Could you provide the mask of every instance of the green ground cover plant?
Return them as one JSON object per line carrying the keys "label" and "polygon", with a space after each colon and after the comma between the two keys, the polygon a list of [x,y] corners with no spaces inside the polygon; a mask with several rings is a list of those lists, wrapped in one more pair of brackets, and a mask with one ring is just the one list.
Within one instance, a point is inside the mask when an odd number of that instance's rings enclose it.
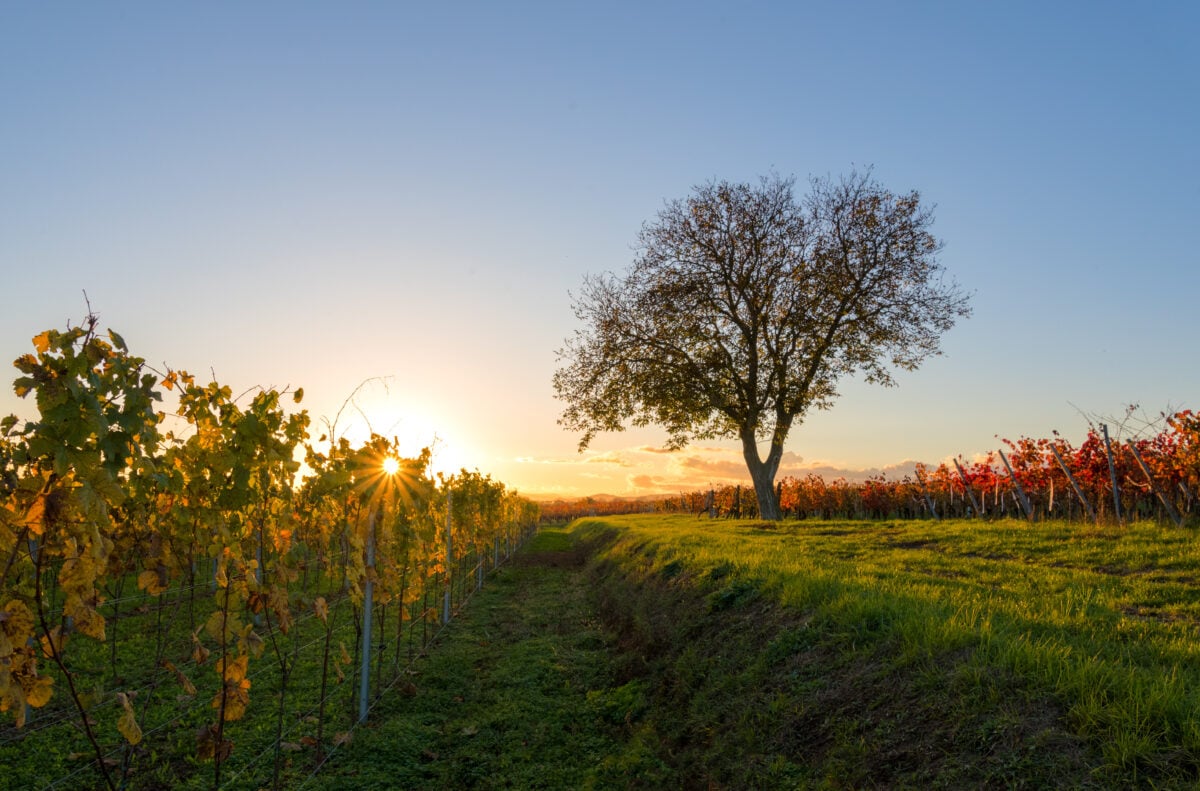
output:
{"label": "green ground cover plant", "polygon": [[558,789],[612,787],[624,771],[651,773],[660,763],[644,750],[625,755],[625,722],[646,700],[636,686],[612,687],[612,638],[596,615],[583,564],[589,548],[564,529],[544,529],[526,546],[513,566],[503,567],[471,603],[463,618],[445,629],[431,655],[417,663],[406,693],[385,698],[369,726],[356,730],[353,741],[337,751],[320,773],[301,781],[304,789],[408,789],[493,788]]}
{"label": "green ground cover plant", "polygon": [[[89,680],[83,689],[92,723],[110,727],[123,713],[103,691],[105,685],[121,687],[138,713],[143,739],[135,748],[109,742],[106,759],[129,773],[127,789],[201,789],[213,787],[212,775],[195,755],[197,738],[213,715],[211,679],[216,674],[213,658],[194,637],[215,610],[203,581],[201,594],[192,598],[190,591],[173,589],[154,597],[141,592],[125,597],[120,606],[102,605],[108,619],[107,642],[79,641],[72,667],[78,678]],[[272,785],[273,764],[311,766],[316,760],[317,746],[348,732],[355,720],[358,661],[361,639],[361,610],[354,608],[337,575],[313,575],[306,596],[325,602],[323,619],[310,611],[296,615],[286,636],[263,618],[259,624],[261,657],[247,677],[260,702],[227,729],[238,749],[229,759],[229,771],[222,787],[258,788]],[[32,712],[25,728],[0,727],[0,789],[90,788],[104,785],[93,767],[88,746],[69,701],[62,698]],[[378,617],[387,619],[387,650],[372,658],[374,696],[420,651],[436,626],[436,615],[423,611],[420,599],[405,611],[403,636],[397,641],[397,606],[379,607]],[[280,708],[282,684],[281,660],[288,666],[287,693]]]}

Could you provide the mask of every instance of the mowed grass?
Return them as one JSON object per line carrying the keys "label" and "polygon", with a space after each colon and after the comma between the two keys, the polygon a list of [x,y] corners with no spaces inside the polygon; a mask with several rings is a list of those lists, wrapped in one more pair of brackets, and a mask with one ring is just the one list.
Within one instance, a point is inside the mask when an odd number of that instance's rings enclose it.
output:
{"label": "mowed grass", "polygon": [[566,530],[544,529],[522,549],[511,566],[502,567],[472,600],[461,617],[445,629],[427,656],[415,664],[410,684],[384,697],[366,726],[356,729],[353,741],[338,750],[316,776],[289,778],[289,786],[310,789],[449,789],[475,788],[564,789],[613,786],[605,778],[610,757],[621,753],[622,732],[605,717],[607,703],[596,691],[609,689],[612,639],[596,618],[584,572],[585,549]]}
{"label": "mowed grass", "polygon": [[317,774],[297,763],[283,786],[308,789],[477,788],[615,789],[1002,788],[1195,788],[1200,778],[1197,554],[1195,533],[1142,524],[1124,528],[1014,522],[804,522],[779,524],[642,516],[581,520],[565,529],[545,529],[485,586],[414,667],[410,682],[394,687]]}
{"label": "mowed grass", "polygon": [[[620,573],[628,583],[612,590],[608,609],[624,610],[624,632],[642,632],[646,666],[630,671],[687,693],[665,693],[653,706],[675,701],[692,724],[674,725],[666,717],[650,718],[668,751],[686,749],[684,742],[707,740],[695,753],[725,784],[782,787],[904,785],[931,782],[935,785],[1194,786],[1200,776],[1200,557],[1196,532],[1147,524],[1107,527],[1009,521],[753,523],[655,515],[577,521],[577,535],[609,536],[603,579]],[[703,646],[708,622],[731,613],[742,619],[744,644],[738,651]],[[688,620],[678,603],[690,595],[708,603],[704,617]],[[739,776],[719,766],[740,750],[754,767]],[[722,697],[712,679],[695,680],[696,675],[727,675],[735,691]],[[738,640],[737,620],[720,627],[724,643]],[[673,623],[653,623],[659,605]],[[715,737],[707,719],[732,733]],[[647,597],[647,601],[626,607],[619,599]],[[784,731],[808,731],[790,742]],[[740,710],[733,723],[722,707]]]}

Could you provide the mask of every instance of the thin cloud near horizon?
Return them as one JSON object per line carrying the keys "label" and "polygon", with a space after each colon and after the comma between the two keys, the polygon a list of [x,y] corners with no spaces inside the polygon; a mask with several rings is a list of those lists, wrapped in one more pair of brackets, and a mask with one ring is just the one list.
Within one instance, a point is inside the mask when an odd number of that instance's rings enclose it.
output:
{"label": "thin cloud near horizon", "polygon": [[[586,479],[600,488],[593,491],[567,490],[563,487],[554,487],[545,491],[531,490],[531,494],[546,499],[566,499],[600,494],[632,497],[700,490],[713,486],[738,485],[751,486],[749,475],[738,449],[707,447],[669,451],[641,446],[586,454],[576,459],[520,457],[514,461],[525,464],[578,466]],[[898,479],[914,472],[917,460],[909,459],[882,466],[861,468],[820,460],[807,462],[802,455],[790,451],[785,453],[776,479],[814,474],[831,481],[840,478],[857,483],[879,475]],[[613,472],[606,475],[601,471],[610,466]]]}

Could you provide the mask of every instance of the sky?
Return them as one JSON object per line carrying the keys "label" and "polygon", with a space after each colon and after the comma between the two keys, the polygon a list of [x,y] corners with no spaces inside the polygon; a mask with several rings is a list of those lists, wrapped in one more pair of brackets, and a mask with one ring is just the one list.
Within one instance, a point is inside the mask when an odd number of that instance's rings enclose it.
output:
{"label": "sky", "polygon": [[[1195,3],[1031,2],[243,3],[0,3],[0,358],[15,360],[41,330],[78,324],[90,308],[152,366],[181,368],[239,391],[301,385],[312,420],[356,440],[374,429],[413,454],[436,438],[437,467],[478,469],[531,496],[643,495],[747,480],[736,443],[718,442],[664,454],[665,432],[647,428],[600,436],[584,454],[560,425],[551,380],[558,350],[577,327],[570,299],[587,274],[624,271],[633,260],[638,232],[664,205],[709,180],[755,181],[760,175],[833,176],[870,166],[882,185],[933,204],[945,270],[971,295],[975,314],[944,335],[943,352],[888,389],[844,379],[836,405],[792,429],[781,474],[858,475],[992,451],[1003,437],[1062,435],[1078,442],[1090,417],[1200,407],[1197,217],[1200,213],[1200,5]],[[4,387],[0,413],[32,417],[34,407]]]}

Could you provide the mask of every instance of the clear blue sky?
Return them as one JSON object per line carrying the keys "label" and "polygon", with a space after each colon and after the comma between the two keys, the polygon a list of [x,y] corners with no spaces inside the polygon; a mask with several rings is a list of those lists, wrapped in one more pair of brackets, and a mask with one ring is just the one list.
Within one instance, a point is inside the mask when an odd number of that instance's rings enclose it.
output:
{"label": "clear blue sky", "polygon": [[[7,3],[0,7],[0,265],[3,275],[0,358],[15,359],[38,331],[82,318],[85,289],[95,310],[148,361],[215,375],[236,391],[258,385],[303,385],[311,413],[331,417],[360,381],[380,376],[359,401],[377,431],[407,435],[414,445],[440,434],[443,464],[475,466],[527,491],[578,494],[721,482],[738,467],[733,445],[668,456],[636,450],[663,442],[659,431],[605,437],[583,458],[555,423],[554,352],[575,326],[568,294],[586,274],[627,267],[638,230],[663,204],[708,179],[751,180],[771,170],[803,179],[872,164],[881,183],[934,202],[945,267],[974,296],[975,316],[945,336],[945,353],[887,390],[845,381],[839,403],[792,432],[790,470],[814,464],[853,470],[988,451],[1001,436],[1083,435],[1085,413],[1115,414],[1134,401],[1152,413],[1169,406],[1200,407],[1200,278],[1194,234],[1200,212],[1200,3],[1056,3],[231,3],[115,3]],[[31,411],[5,387],[0,413]]]}

